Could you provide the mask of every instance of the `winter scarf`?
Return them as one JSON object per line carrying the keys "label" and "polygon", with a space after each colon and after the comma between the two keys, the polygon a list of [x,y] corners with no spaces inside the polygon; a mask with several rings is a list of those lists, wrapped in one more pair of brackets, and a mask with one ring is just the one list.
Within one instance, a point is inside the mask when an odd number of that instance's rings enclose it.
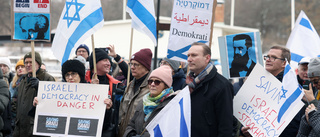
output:
{"label": "winter scarf", "polygon": [[200,73],[199,75],[195,77],[193,72],[190,72],[188,77],[191,79],[193,79],[193,81],[187,85],[192,89],[194,89],[197,85],[198,84],[210,73],[213,67],[213,66],[212,62],[209,62],[205,69],[201,72]]}
{"label": "winter scarf", "polygon": [[162,91],[159,95],[155,97],[151,97],[150,94],[151,93],[146,94],[143,98],[143,108],[144,112],[146,115],[144,119],[146,121],[149,117],[152,112],[162,101],[172,93],[174,92],[172,87],[171,87],[169,88],[168,88]]}

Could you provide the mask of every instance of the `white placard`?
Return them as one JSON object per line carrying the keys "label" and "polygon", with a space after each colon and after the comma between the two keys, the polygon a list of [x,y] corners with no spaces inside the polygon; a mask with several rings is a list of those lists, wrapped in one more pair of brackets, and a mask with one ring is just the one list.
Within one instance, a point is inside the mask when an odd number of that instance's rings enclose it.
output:
{"label": "white placard", "polygon": [[34,124],[34,129],[33,134],[37,135],[62,136],[101,136],[102,127],[104,119],[106,108],[104,101],[108,96],[109,85],[90,84],[58,82],[39,81],[38,97],[38,102]]}

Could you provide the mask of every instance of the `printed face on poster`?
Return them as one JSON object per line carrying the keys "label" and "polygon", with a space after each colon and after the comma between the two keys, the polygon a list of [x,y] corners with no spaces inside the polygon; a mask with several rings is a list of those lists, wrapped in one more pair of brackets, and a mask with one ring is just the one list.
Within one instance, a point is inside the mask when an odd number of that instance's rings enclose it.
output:
{"label": "printed face on poster", "polygon": [[76,136],[101,136],[102,127],[106,108],[104,101],[108,97],[107,92],[109,89],[109,85],[85,84],[80,83],[76,84],[75,83],[55,82],[51,82],[39,81],[38,99],[38,103],[36,111],[35,121],[33,134],[37,135],[60,136],[67,136],[71,135]]}
{"label": "printed face on poster", "polygon": [[172,15],[171,23],[167,57],[171,59],[182,61],[187,61],[187,53],[192,43],[197,42],[205,43],[209,45],[211,30],[212,30],[211,26],[213,22],[212,21],[212,14],[214,5],[213,1],[200,0],[188,0],[190,1],[175,0],[173,8]]}
{"label": "printed face on poster", "polygon": [[50,36],[51,31],[50,30],[50,0],[12,0],[12,6],[13,14],[11,15],[12,21],[12,39],[15,40],[40,41],[50,41],[51,37]]}
{"label": "printed face on poster", "polygon": [[50,38],[50,14],[36,13],[15,13],[14,24],[14,39],[19,40],[49,40]]}
{"label": "printed face on poster", "polygon": [[223,40],[219,40],[220,50],[221,59],[222,65],[222,69],[224,70],[224,74],[227,78],[231,78],[244,77],[249,76],[252,70],[256,64],[257,62],[263,65],[262,60],[260,40],[260,39],[256,38],[259,33],[249,32],[251,33],[245,33],[229,35],[222,37],[218,38]]}
{"label": "printed face on poster", "polygon": [[283,90],[281,82],[275,78],[272,74],[266,71],[261,65],[257,63],[250,75],[242,86],[238,93],[234,98],[233,105],[234,109],[234,115],[240,122],[244,126],[250,126],[249,132],[253,137],[263,136],[270,137],[279,136],[286,127],[302,107],[303,103],[299,105],[290,105],[286,112],[283,114],[281,119],[277,119],[280,114],[280,109],[291,95],[287,93]]}

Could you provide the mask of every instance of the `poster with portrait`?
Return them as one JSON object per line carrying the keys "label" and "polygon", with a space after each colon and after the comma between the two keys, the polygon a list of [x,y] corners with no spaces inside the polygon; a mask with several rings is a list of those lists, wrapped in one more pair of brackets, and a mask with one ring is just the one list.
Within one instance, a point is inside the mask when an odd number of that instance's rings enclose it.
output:
{"label": "poster with portrait", "polygon": [[104,101],[108,96],[107,92],[109,89],[108,85],[89,84],[83,83],[76,83],[56,82],[40,81],[38,91],[38,103],[35,116],[33,133],[34,135],[55,136],[101,136],[102,131],[102,127],[104,119],[106,108]]}
{"label": "poster with portrait", "polygon": [[219,41],[220,55],[223,76],[224,76],[229,79],[230,78],[234,78],[245,77],[249,76],[249,75],[254,67],[257,63],[263,64],[260,37],[260,33],[258,32],[248,32],[250,33],[245,33],[235,34],[224,36],[218,38]]}
{"label": "poster with portrait", "polygon": [[13,29],[11,30],[11,34],[12,40],[33,41],[50,41],[51,37],[50,16],[50,0],[12,0],[11,5],[12,3],[12,7],[11,24]]}

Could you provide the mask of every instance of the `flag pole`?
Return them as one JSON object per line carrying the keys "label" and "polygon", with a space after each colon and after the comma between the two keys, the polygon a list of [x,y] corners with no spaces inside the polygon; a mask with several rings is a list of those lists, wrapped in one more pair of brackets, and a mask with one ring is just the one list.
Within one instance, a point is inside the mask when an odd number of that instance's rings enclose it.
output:
{"label": "flag pole", "polygon": [[293,0],[291,0],[291,30],[293,30],[295,22],[295,1]]}
{"label": "flag pole", "polygon": [[[132,53],[132,49],[133,37],[133,32],[134,30],[131,26],[131,30],[130,43],[129,57],[129,61],[130,63]],[[128,69],[127,80],[127,87],[129,85],[130,81],[130,75],[131,65],[128,65]]]}
{"label": "flag pole", "polygon": [[[36,73],[35,62],[35,52],[34,48],[35,46],[35,42],[33,41],[31,41],[31,47],[32,53],[31,51],[32,57],[32,77],[36,77]],[[41,66],[41,64],[38,65]]]}
{"label": "flag pole", "polygon": [[158,26],[159,28],[159,23],[160,9],[160,0],[158,0],[157,5],[157,14],[156,29],[156,37],[157,35],[156,39],[156,43],[154,53],[154,60],[153,69],[156,69],[157,67],[157,59],[158,45],[158,35],[159,31]]}
{"label": "flag pole", "polygon": [[213,36],[212,37],[214,24],[215,15],[215,11],[217,4],[217,0],[214,0],[212,11],[212,15],[211,26],[210,36],[209,43],[209,48],[211,49],[212,42],[212,38]]}
{"label": "flag pole", "polygon": [[[97,74],[96,61],[95,49],[94,40],[94,34],[92,34],[91,36],[92,46],[92,50],[93,60],[93,64],[94,70],[93,68],[94,72],[95,73]],[[93,75],[95,76],[92,78],[97,79],[97,75]]]}

